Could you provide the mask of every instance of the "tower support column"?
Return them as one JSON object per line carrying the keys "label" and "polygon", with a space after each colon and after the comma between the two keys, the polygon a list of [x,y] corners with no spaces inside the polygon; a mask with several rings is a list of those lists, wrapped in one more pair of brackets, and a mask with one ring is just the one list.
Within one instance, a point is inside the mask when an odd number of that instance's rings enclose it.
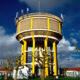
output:
{"label": "tower support column", "polygon": [[27,55],[26,51],[27,47],[27,41],[24,40],[24,65],[27,61]]}
{"label": "tower support column", "polygon": [[21,54],[22,52],[21,57],[21,64],[24,65],[27,61],[27,52],[26,54],[27,46],[27,41],[23,40],[23,44],[20,45],[22,45]]}
{"label": "tower support column", "polygon": [[35,73],[35,41],[33,29],[33,17],[31,17],[31,31],[33,44],[32,45],[33,48],[32,53],[33,51],[32,56],[32,73],[34,77]]}
{"label": "tower support column", "polygon": [[21,46],[21,64],[23,65],[24,56],[23,55],[24,47],[22,43]]}
{"label": "tower support column", "polygon": [[54,69],[54,76],[58,76],[58,71],[57,58],[57,49],[56,42],[53,42],[53,48],[54,54],[53,55],[54,59],[53,63],[54,61],[53,71]]}
{"label": "tower support column", "polygon": [[45,53],[46,54],[45,59],[46,59],[45,64],[45,75],[47,78],[48,74],[48,51],[47,53],[48,48],[47,41],[49,39],[45,39],[44,41]]}
{"label": "tower support column", "polygon": [[32,73],[34,76],[35,72],[35,40],[33,36],[33,51],[32,62]]}

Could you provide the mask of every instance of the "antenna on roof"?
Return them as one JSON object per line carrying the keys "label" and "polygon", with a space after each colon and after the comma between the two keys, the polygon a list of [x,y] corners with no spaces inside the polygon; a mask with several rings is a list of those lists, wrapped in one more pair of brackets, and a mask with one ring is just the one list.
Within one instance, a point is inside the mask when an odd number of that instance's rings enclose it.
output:
{"label": "antenna on roof", "polygon": [[16,19],[17,19],[19,15],[17,11],[16,14]]}
{"label": "antenna on roof", "polygon": [[29,8],[27,8],[27,15],[29,12]]}
{"label": "antenna on roof", "polygon": [[21,14],[24,15],[24,11],[25,10],[21,9]]}
{"label": "antenna on roof", "polygon": [[61,19],[64,20],[64,17],[62,13],[61,14]]}
{"label": "antenna on roof", "polygon": [[19,15],[18,11],[17,13],[16,11],[16,16],[14,20],[15,20],[15,25],[16,23],[17,18],[18,20]]}

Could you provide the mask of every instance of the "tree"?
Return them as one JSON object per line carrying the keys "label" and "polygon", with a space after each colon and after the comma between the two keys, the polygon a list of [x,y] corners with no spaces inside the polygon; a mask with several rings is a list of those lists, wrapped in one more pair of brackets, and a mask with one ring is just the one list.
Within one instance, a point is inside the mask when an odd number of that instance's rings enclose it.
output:
{"label": "tree", "polygon": [[80,51],[75,43],[73,42],[74,45],[76,50],[80,53]]}
{"label": "tree", "polygon": [[16,72],[15,75],[15,80],[17,80],[17,75],[19,66],[21,66],[21,59],[20,61],[21,57],[20,56],[15,58],[15,64],[16,62],[15,67]]}
{"label": "tree", "polygon": [[11,70],[13,67],[13,63],[12,65],[9,55],[7,58],[7,64],[4,68],[6,69],[6,74],[5,72],[4,80],[8,80],[8,74]]}
{"label": "tree", "polygon": [[66,70],[65,66],[63,66],[64,78],[66,75]]}
{"label": "tree", "polygon": [[42,49],[44,48],[39,47],[39,51],[38,49],[36,49],[35,54],[35,61],[38,62],[41,68],[41,80],[45,80],[45,64],[49,64],[47,63],[44,63],[47,61],[48,63],[48,58],[46,57],[48,57],[48,53],[44,50]]}

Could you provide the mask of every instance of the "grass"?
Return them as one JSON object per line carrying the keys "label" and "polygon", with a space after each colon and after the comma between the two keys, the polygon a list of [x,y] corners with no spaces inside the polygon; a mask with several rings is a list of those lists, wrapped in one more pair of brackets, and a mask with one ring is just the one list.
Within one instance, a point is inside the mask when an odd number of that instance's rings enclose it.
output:
{"label": "grass", "polygon": [[[47,78],[44,80],[80,80],[80,78],[76,78],[68,77],[62,77],[58,79],[52,78]],[[22,79],[25,80],[42,80],[39,78],[32,78],[30,79]],[[14,80],[12,78],[8,78],[8,80]],[[0,78],[0,80],[4,80],[2,79]],[[1,77],[1,76],[0,75],[0,77]],[[20,80],[21,80],[21,79],[20,78]]]}
{"label": "grass", "polygon": [[[80,80],[80,78],[76,78],[66,77],[62,77],[58,79],[52,78],[47,78],[44,80]],[[22,79],[25,80],[42,80],[39,78],[35,78],[33,79]]]}

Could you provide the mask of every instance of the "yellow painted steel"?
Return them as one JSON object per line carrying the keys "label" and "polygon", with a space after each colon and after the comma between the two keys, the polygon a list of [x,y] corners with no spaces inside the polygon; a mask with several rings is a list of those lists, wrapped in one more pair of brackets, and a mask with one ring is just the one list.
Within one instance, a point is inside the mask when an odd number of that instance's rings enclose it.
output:
{"label": "yellow painted steel", "polygon": [[27,41],[24,41],[24,63],[26,63],[27,55],[26,51],[27,47]]}
{"label": "yellow painted steel", "polygon": [[33,49],[32,62],[32,73],[34,76],[35,72],[35,41],[34,34],[32,30],[33,26],[33,17],[31,17],[31,27],[32,35],[33,45]]}
{"label": "yellow painted steel", "polygon": [[[48,56],[46,56],[45,60],[46,58],[45,65],[45,76],[48,76]],[[45,39],[44,44],[46,53],[44,54],[47,54],[48,47],[47,46],[47,39]]]}
{"label": "yellow painted steel", "polygon": [[50,29],[50,18],[47,18],[48,24],[48,32]]}
{"label": "yellow painted steel", "polygon": [[31,19],[31,30],[32,30],[33,18],[32,16]]}
{"label": "yellow painted steel", "polygon": [[21,63],[23,66],[26,62],[27,56],[25,55],[27,55],[26,51],[27,47],[27,41],[24,40],[22,35],[20,35],[21,38],[23,43],[22,45],[22,49],[21,53],[22,51],[21,59]]}
{"label": "yellow painted steel", "polygon": [[18,33],[20,33],[21,21],[19,21]]}
{"label": "yellow painted steel", "polygon": [[[44,40],[45,51],[46,49],[46,54],[48,55],[48,43],[47,45],[48,41],[48,36],[50,28],[50,18],[47,18],[48,31],[46,37],[45,42]],[[45,76],[48,76],[48,57],[49,56],[46,56],[45,69]]]}
{"label": "yellow painted steel", "polygon": [[47,18],[47,20],[48,30],[47,34],[46,39],[48,39],[48,36],[50,28],[50,18]]}
{"label": "yellow painted steel", "polygon": [[59,21],[59,32],[62,33],[61,28],[61,23]]}
{"label": "yellow painted steel", "polygon": [[23,66],[23,60],[24,58],[23,53],[24,47],[22,43],[21,45],[21,63]]}
{"label": "yellow painted steel", "polygon": [[35,74],[35,39],[33,37],[33,53],[32,64],[32,74]]}
{"label": "yellow painted steel", "polygon": [[56,42],[53,42],[53,48],[54,54],[53,55],[54,59],[53,63],[54,61],[54,67],[53,65],[54,72],[54,76],[58,76],[57,65],[57,51]]}

